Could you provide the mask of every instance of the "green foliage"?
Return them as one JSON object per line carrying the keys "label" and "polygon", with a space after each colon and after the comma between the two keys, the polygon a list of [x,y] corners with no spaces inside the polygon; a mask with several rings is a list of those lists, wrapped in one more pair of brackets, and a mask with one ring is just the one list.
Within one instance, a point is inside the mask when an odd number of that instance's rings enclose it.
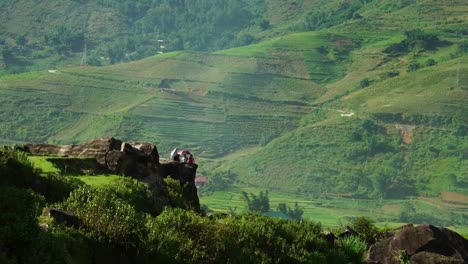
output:
{"label": "green foliage", "polygon": [[148,213],[153,215],[157,213],[156,210],[156,205],[154,204],[152,195],[150,190],[142,183],[135,179],[127,178],[120,178],[111,185],[105,187],[107,191],[114,193],[116,197],[125,201],[134,207],[136,211],[141,212]]}
{"label": "green foliage", "polygon": [[99,241],[120,245],[127,248],[134,247],[138,247],[143,240],[144,236],[144,216],[136,211],[134,207],[124,200],[120,199],[112,192],[106,190],[96,189],[92,189],[81,187],[71,193],[69,198],[59,205],[64,209],[71,212],[79,218],[83,226],[92,237]]}
{"label": "green foliage", "polygon": [[72,29],[66,25],[60,25],[55,28],[50,30],[50,33],[44,36],[44,42],[49,45],[55,48],[58,54],[68,54],[71,52],[81,52],[83,49],[85,39],[84,38],[84,34],[82,30]]}
{"label": "green foliage", "polygon": [[408,64],[407,69],[408,72],[412,72],[417,70],[421,67],[419,63],[415,62],[411,62],[413,63]]}
{"label": "green foliage", "polygon": [[400,71],[396,70],[397,71],[389,71],[382,74],[381,76],[383,79],[395,77],[400,75]]}
{"label": "green foliage", "polygon": [[399,219],[403,222],[408,222],[408,221],[411,217],[413,215],[416,213],[416,209],[415,208],[412,204],[408,203],[404,203],[401,207],[400,210]]}
{"label": "green foliage", "polygon": [[400,208],[399,221],[407,223],[422,224],[429,223],[433,225],[443,226],[454,225],[466,225],[468,222],[468,217],[464,214],[456,212],[451,212],[448,214],[437,213],[431,212],[422,212],[416,209],[415,206],[408,202],[405,202]]}
{"label": "green foliage", "polygon": [[38,195],[31,191],[10,187],[1,186],[0,197],[0,208],[2,211],[0,218],[0,239],[2,248],[9,252],[18,250],[17,254],[23,250],[23,245],[32,243],[35,236],[39,235],[39,229],[37,225],[37,217],[40,213],[45,203],[44,197]]}
{"label": "green foliage", "polygon": [[[31,16],[23,16],[22,19],[29,27],[11,24],[6,17],[0,22],[7,24],[5,37],[15,36],[16,45],[26,48],[27,57],[37,63],[37,67],[44,68],[42,64],[53,65],[62,60],[72,60],[75,65],[80,61],[72,56],[83,51],[86,42],[88,49],[108,58],[110,63],[139,59],[157,54],[160,50],[158,39],[164,40],[165,51],[182,50],[212,50],[250,44],[255,39],[247,31],[259,32],[268,28],[269,24],[265,17],[266,5],[264,1],[251,0],[213,1],[202,0],[177,2],[166,0],[107,1],[103,0],[95,1],[76,0],[39,5]],[[21,3],[12,3],[7,10],[5,6],[0,6],[0,11],[14,10],[22,15],[21,11],[35,5],[32,1]],[[7,69],[11,71],[17,68],[25,68],[19,61],[10,59],[11,66]],[[46,50],[50,51],[44,59],[33,56]],[[16,48],[9,58],[23,56]],[[90,65],[97,65],[101,62],[94,57],[90,61]],[[25,46],[29,37],[34,45]],[[119,17],[118,21],[106,18]],[[23,33],[16,35],[18,29]],[[93,16],[98,13],[102,18]]]}
{"label": "green foliage", "polygon": [[44,174],[39,176],[36,180],[36,184],[32,186],[35,191],[43,195],[49,203],[53,203],[62,201],[67,198],[72,191],[77,189],[85,184],[80,180],[75,178],[69,177],[65,177],[61,175],[55,174]]}
{"label": "green foliage", "polygon": [[164,179],[165,186],[166,186],[168,191],[170,203],[171,206],[175,208],[182,208],[188,210],[192,208],[190,201],[189,201],[185,198],[183,194],[184,192],[184,186],[180,183],[181,182],[170,177],[168,177]]}
{"label": "green foliage", "polygon": [[317,30],[322,28],[326,28],[342,23],[347,20],[355,18],[356,19],[362,18],[359,14],[359,10],[365,5],[373,0],[367,1],[357,1],[353,1],[341,2],[340,5],[333,8],[318,8],[313,11],[309,12],[306,17],[304,23],[304,27],[308,30]]}
{"label": "green foliage", "polygon": [[57,243],[46,233],[39,228],[37,219],[45,203],[44,197],[35,193],[30,190],[20,189],[13,187],[0,185],[0,209],[2,212],[0,215],[0,260],[3,263],[59,263],[64,261],[64,257],[63,252],[56,250]]}
{"label": "green foliage", "polygon": [[209,181],[200,191],[205,194],[208,194],[216,191],[220,191],[225,190],[235,181],[236,175],[230,170],[226,170],[219,168],[212,171],[208,172],[207,176]]}
{"label": "green foliage", "polygon": [[34,181],[37,176],[30,161],[28,159],[26,153],[7,147],[0,147],[0,184],[19,186],[17,187],[28,187],[32,186]]}
{"label": "green foliage", "polygon": [[4,147],[0,151],[0,183],[23,188],[30,188],[36,192],[44,196],[49,203],[61,201],[67,197],[68,197],[69,193],[83,184],[80,180],[61,176],[53,173],[43,174],[34,168],[26,153],[12,148]]}
{"label": "green foliage", "polygon": [[294,203],[294,208],[292,209],[284,203],[279,203],[277,209],[285,214],[298,221],[300,221],[302,220],[302,216],[304,212],[302,208],[300,207],[299,206],[297,202]]}
{"label": "green foliage", "polygon": [[409,264],[410,262],[410,258],[411,256],[404,250],[397,250],[396,253],[397,260],[398,260],[400,264]]}
{"label": "green foliage", "polygon": [[365,254],[367,251],[367,245],[365,241],[361,238],[357,236],[348,236],[348,237],[338,240],[338,254],[343,254],[348,262],[349,263],[365,263],[364,258],[365,258]]}
{"label": "green foliage", "polygon": [[[327,257],[334,256],[332,250],[320,237],[320,226],[307,222],[301,224],[294,222],[282,221],[254,215],[244,215],[238,219],[226,218],[213,221],[199,216],[192,212],[178,209],[165,210],[162,214],[148,222],[150,253],[155,254],[163,261],[175,261],[179,263],[221,263],[239,262],[256,263],[310,263],[316,261],[326,262]],[[165,230],[165,232],[158,232],[158,230]]]}
{"label": "green foliage", "polygon": [[356,217],[351,220],[350,226],[357,232],[368,242],[372,242],[374,239],[375,235],[379,234],[378,233],[378,228],[374,225],[375,221],[367,217],[361,216],[360,217]]}
{"label": "green foliage", "polygon": [[366,78],[362,80],[361,79],[359,86],[360,88],[364,88],[370,85],[372,82],[370,79]]}
{"label": "green foliage", "polygon": [[250,212],[268,212],[270,209],[268,193],[268,191],[262,191],[257,195],[256,195],[252,193],[242,192],[243,198],[247,205]]}
{"label": "green foliage", "polygon": [[405,54],[409,52],[416,52],[424,50],[433,50],[440,46],[446,44],[439,39],[437,35],[426,32],[420,29],[416,29],[414,30],[410,30],[405,32],[406,37],[402,42],[393,44],[383,51],[390,54]]}
{"label": "green foliage", "polygon": [[432,66],[436,65],[438,63],[433,59],[428,59],[425,64],[425,66],[429,67]]}
{"label": "green foliage", "polygon": [[[148,236],[148,242],[150,255],[156,255],[164,261],[176,261],[177,263],[198,262],[204,259],[213,261],[216,256],[222,257],[219,251],[228,245],[221,245],[220,242],[221,237],[217,233],[218,229],[207,218],[203,218],[191,211],[187,211],[180,209],[166,209],[162,214],[155,218],[148,220],[147,227],[149,231]],[[223,248],[216,248],[221,246]]]}

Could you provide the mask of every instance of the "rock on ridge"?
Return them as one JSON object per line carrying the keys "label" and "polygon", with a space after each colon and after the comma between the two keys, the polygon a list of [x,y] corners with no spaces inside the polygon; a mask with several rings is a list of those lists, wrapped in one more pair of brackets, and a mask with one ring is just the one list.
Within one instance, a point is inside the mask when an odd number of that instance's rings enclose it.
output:
{"label": "rock on ridge", "polygon": [[178,180],[183,188],[183,195],[195,211],[200,211],[200,207],[195,180],[197,165],[171,161],[160,163],[157,147],[153,144],[145,142],[124,142],[112,137],[98,139],[81,144],[67,145],[33,144],[28,144],[23,147],[26,152],[37,155],[46,155],[76,157],[88,157],[95,158],[98,163],[106,170],[114,174],[131,177],[146,183],[149,187],[152,193],[154,203],[158,212],[171,203],[167,189],[164,183],[164,178],[170,177]]}

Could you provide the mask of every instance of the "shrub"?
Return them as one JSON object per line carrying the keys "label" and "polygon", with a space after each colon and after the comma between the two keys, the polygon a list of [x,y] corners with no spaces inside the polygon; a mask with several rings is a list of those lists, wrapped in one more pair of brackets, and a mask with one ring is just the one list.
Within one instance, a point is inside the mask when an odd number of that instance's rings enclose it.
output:
{"label": "shrub", "polygon": [[359,86],[360,88],[364,88],[369,86],[370,85],[372,81],[370,79],[366,78],[362,80],[361,79]]}
{"label": "shrub", "polygon": [[35,191],[43,195],[49,203],[53,203],[62,201],[68,197],[73,190],[77,189],[85,184],[80,180],[75,178],[69,177],[65,177],[60,175],[52,174],[37,176],[36,184],[32,187]]}
{"label": "shrub", "polygon": [[127,202],[134,207],[137,211],[147,213],[153,214],[153,215],[157,213],[155,204],[154,204],[151,191],[142,183],[135,179],[129,178],[120,178],[117,180],[117,184],[112,185],[107,188],[108,191],[113,193],[119,198]]}
{"label": "shrub", "polygon": [[45,202],[43,197],[29,190],[25,190],[14,187],[0,187],[0,252],[4,252],[4,258],[9,258],[14,262],[15,258],[20,263],[28,263],[29,256],[37,253],[35,249],[38,243],[37,239],[40,234],[40,230],[38,227],[37,217],[40,213]]}
{"label": "shrub", "polygon": [[357,236],[350,236],[345,238],[338,241],[337,246],[337,251],[343,254],[343,256],[346,260],[346,263],[364,263],[365,254],[367,250],[367,246],[365,241],[361,238]]}
{"label": "shrub", "polygon": [[30,187],[33,185],[34,181],[37,176],[34,171],[32,164],[28,159],[27,155],[23,152],[8,147],[4,147],[0,149],[0,184],[11,185],[19,187]]}
{"label": "shrub", "polygon": [[420,29],[416,29],[414,30],[410,30],[405,32],[406,37],[403,41],[391,45],[384,50],[385,53],[394,54],[405,54],[411,51],[432,50],[445,43],[439,39],[435,34],[427,33]]}
{"label": "shrub", "polygon": [[428,67],[438,64],[437,63],[434,59],[428,59],[425,64],[425,66],[429,66]]}
{"label": "shrub", "polygon": [[191,209],[192,209],[192,206],[188,200],[183,196],[183,192],[184,186],[181,185],[180,181],[174,179],[170,177],[164,179],[164,184],[166,185],[168,192],[170,203],[171,206],[176,208]]}
{"label": "shrub", "polygon": [[381,79],[382,77],[383,79],[395,77],[400,75],[400,72],[398,71],[389,71],[384,73],[381,75]]}
{"label": "shrub", "polygon": [[297,202],[295,202],[294,209],[292,209],[284,203],[279,203],[278,206],[278,211],[280,211],[294,219],[298,221],[302,220],[303,210],[304,209],[300,208]]}
{"label": "shrub", "polygon": [[213,225],[208,218],[203,218],[192,211],[189,211],[178,208],[172,209],[167,208],[162,214],[154,218],[150,218],[147,223],[149,252],[151,256],[155,256],[161,260],[166,261],[175,261],[178,263],[189,263],[205,261],[206,262],[212,262],[218,255],[219,247],[224,245],[219,245],[220,242]]}
{"label": "shrub", "polygon": [[264,191],[261,191],[258,196],[252,193],[250,193],[242,192],[243,197],[245,202],[246,202],[248,207],[251,212],[268,212],[270,209],[268,193],[268,191],[262,192]]}
{"label": "shrub", "polygon": [[309,222],[300,223],[292,221],[279,220],[252,214],[243,215],[239,218],[233,218],[229,217],[216,220],[211,220],[200,216],[193,212],[180,209],[172,209],[168,208],[159,216],[148,220],[147,227],[149,231],[148,238],[150,257],[161,261],[183,263],[285,263],[326,263],[326,257],[334,254],[330,246],[320,236],[321,229],[320,225]]}
{"label": "shrub", "polygon": [[364,239],[368,242],[373,242],[371,241],[375,238],[373,237],[378,234],[378,230],[376,226],[375,227],[374,222],[372,219],[362,216],[358,217],[356,217],[351,221],[350,226],[357,232],[361,235],[362,235]]}
{"label": "shrub", "polygon": [[407,72],[412,72],[417,70],[421,67],[420,66],[418,63],[414,62],[410,63],[407,67]]}
{"label": "shrub", "polygon": [[5,147],[0,150],[0,184],[15,186],[21,188],[29,188],[45,197],[47,202],[51,203],[61,201],[67,197],[71,191],[76,189],[83,184],[80,180],[73,178],[65,177],[54,174],[49,174],[41,175],[35,170],[26,153],[10,148]]}
{"label": "shrub", "polygon": [[81,187],[71,193],[69,198],[58,206],[64,209],[71,212],[79,218],[83,226],[88,233],[98,241],[121,245],[127,248],[140,246],[140,244],[143,240],[144,236],[144,216],[136,211],[133,207],[125,201],[119,198],[112,192],[100,189],[90,189],[85,187]]}

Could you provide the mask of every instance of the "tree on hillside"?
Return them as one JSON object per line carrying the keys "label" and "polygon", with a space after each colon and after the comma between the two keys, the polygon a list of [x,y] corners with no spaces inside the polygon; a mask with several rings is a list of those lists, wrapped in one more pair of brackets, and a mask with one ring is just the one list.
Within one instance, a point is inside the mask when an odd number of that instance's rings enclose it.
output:
{"label": "tree on hillside", "polygon": [[269,195],[268,191],[262,192],[264,191],[261,191],[258,196],[252,193],[242,192],[243,197],[245,201],[247,204],[249,211],[254,212],[259,212],[264,213],[262,212],[267,212],[270,210],[269,199]]}
{"label": "tree on hillside", "polygon": [[284,203],[279,203],[278,206],[278,210],[289,216],[294,219],[301,222],[303,213],[304,213],[302,207],[301,209],[296,201],[293,209],[288,206]]}
{"label": "tree on hillside", "polygon": [[447,44],[447,42],[442,41],[434,34],[426,32],[420,29],[410,30],[405,32],[406,38],[402,41],[398,43],[395,43],[391,45],[384,50],[385,53],[394,54],[405,54],[409,52],[418,52],[424,50],[433,50],[442,45]]}

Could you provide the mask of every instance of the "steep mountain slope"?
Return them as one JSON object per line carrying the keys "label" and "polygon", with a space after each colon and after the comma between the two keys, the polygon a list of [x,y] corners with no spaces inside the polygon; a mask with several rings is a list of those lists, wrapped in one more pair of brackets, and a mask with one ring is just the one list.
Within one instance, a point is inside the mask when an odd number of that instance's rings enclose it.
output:
{"label": "steep mountain slope", "polygon": [[[277,57],[269,55],[274,52],[263,49],[265,56],[251,57],[226,54],[170,53],[132,63],[98,68],[64,68],[55,73],[42,73],[26,74],[5,78],[1,81],[3,106],[3,138],[20,141],[46,141],[74,142],[108,134],[131,138],[139,138],[156,142],[166,142],[162,148],[167,150],[174,145],[187,144],[199,154],[206,151],[205,156],[220,155],[246,145],[258,144],[261,139],[268,140],[296,127],[298,119],[310,110],[309,103],[320,96],[325,91],[318,82],[324,78],[335,78],[335,71],[312,75],[307,67],[321,67],[321,61],[311,61],[309,53],[322,57],[317,51],[318,45],[330,37],[314,33],[303,35],[311,40],[318,39],[317,44],[295,43],[291,48],[282,47],[282,51],[290,56]],[[37,99],[25,101],[26,105],[18,111],[18,99],[25,96]],[[16,128],[26,123],[31,127],[44,128],[21,131]],[[333,62],[326,66],[333,71]],[[284,43],[279,40],[274,40],[270,43]],[[296,48],[301,48],[302,52],[296,52]]]}
{"label": "steep mountain slope", "polygon": [[[463,1],[270,1],[254,6],[267,9],[266,18],[269,22],[261,32],[247,31],[264,41],[251,45],[208,53],[194,52],[174,52],[157,55],[138,61],[101,67],[61,67],[56,73],[38,72],[4,76],[0,80],[1,119],[0,141],[5,143],[36,142],[72,143],[112,134],[126,140],[147,140],[157,144],[162,153],[174,147],[188,147],[199,157],[216,158],[235,152],[222,161],[220,168],[238,183],[293,192],[312,193],[326,192],[368,197],[400,197],[408,195],[437,195],[442,191],[452,191],[466,194],[468,185],[466,146],[467,63],[465,34],[468,23],[468,11]],[[258,148],[244,153],[245,148],[253,146]],[[221,177],[214,172],[212,178]]]}
{"label": "steep mountain slope", "polygon": [[[418,2],[387,14],[377,13],[389,6],[390,2],[381,1],[370,4],[362,10],[363,19],[350,21],[327,31],[350,37],[361,46],[350,54],[346,76],[335,82],[326,82],[327,92],[315,101],[316,110],[302,118],[300,127],[277,138],[264,148],[234,155],[235,159],[228,157],[221,166],[221,171],[229,172],[231,179],[242,185],[261,186],[277,190],[312,194],[325,193],[371,197],[402,197],[410,195],[424,195],[437,196],[443,191],[467,193],[466,125],[468,73],[467,69],[466,42],[457,35],[464,31],[459,28],[466,24],[466,9],[461,2]],[[411,36],[403,35],[399,27],[405,25],[410,32],[421,27],[440,38],[438,46],[433,48],[418,47],[393,54],[390,48],[406,44]]]}
{"label": "steep mountain slope", "polygon": [[459,72],[463,82],[467,83],[467,70],[458,68],[460,58],[436,66],[370,86],[343,97],[341,101],[328,105],[304,117],[299,128],[280,137],[256,152],[223,165],[226,170],[231,170],[238,178],[243,183],[295,192],[314,193],[332,192],[379,197],[399,197],[409,195],[438,195],[441,191],[448,190],[466,193],[468,164],[466,154],[466,119],[467,105],[466,88],[455,88],[450,86],[453,77]]}

